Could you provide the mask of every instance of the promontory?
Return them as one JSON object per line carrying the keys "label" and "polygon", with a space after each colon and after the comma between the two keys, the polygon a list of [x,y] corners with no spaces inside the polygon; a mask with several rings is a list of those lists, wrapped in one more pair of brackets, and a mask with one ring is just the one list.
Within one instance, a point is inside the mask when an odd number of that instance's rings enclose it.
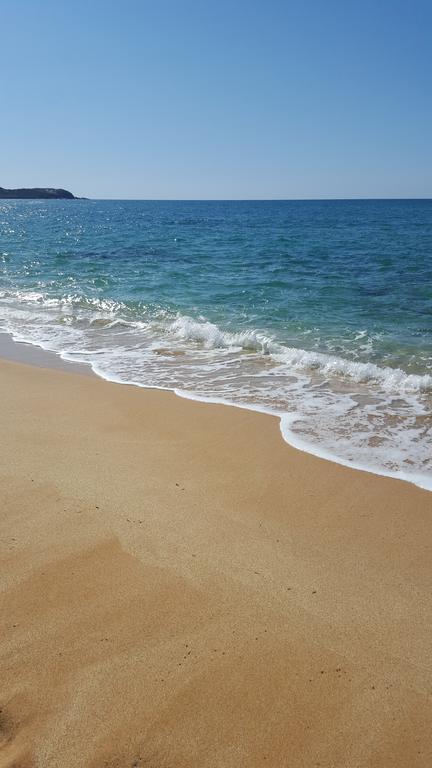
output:
{"label": "promontory", "polygon": [[70,191],[59,188],[29,188],[7,189],[0,186],[0,199],[78,199]]}

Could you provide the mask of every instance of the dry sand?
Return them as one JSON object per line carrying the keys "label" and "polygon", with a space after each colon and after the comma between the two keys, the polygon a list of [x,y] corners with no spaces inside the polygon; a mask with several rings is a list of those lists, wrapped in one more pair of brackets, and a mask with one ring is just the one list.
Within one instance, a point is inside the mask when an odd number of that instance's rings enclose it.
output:
{"label": "dry sand", "polygon": [[431,584],[432,495],[405,483],[350,470],[290,449],[281,439],[277,419],[250,412],[181,400],[173,395],[114,385],[83,375],[4,362],[0,364],[1,430],[1,614],[0,767],[17,768],[133,768],[280,768],[429,768],[432,764]]}

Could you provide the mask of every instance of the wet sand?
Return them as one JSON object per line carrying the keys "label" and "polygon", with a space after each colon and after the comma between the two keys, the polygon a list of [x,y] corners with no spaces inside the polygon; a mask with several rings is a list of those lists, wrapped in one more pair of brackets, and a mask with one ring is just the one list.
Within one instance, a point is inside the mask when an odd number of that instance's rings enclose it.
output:
{"label": "wet sand", "polygon": [[257,413],[187,401],[169,394],[110,384],[91,376],[4,361],[0,363],[1,427],[1,612],[0,767],[17,768],[240,768],[415,768],[432,766],[432,658],[431,654],[432,494],[405,483],[351,470],[291,449],[281,439],[277,419]]}

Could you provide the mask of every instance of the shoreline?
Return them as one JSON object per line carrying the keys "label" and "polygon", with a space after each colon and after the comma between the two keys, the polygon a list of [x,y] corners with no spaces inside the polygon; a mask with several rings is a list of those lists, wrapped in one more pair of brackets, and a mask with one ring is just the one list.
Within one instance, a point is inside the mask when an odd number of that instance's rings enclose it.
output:
{"label": "shoreline", "polygon": [[2,360],[0,364],[3,433],[0,484],[3,501],[2,537],[2,614],[6,619],[0,650],[3,671],[1,757],[5,766],[85,768],[157,765],[184,768],[292,767],[377,768],[425,768],[432,762],[432,669],[430,664],[432,496],[413,485],[343,467],[296,450],[282,441],[276,421],[256,412],[180,399],[172,393],[111,384],[97,377]]}
{"label": "shoreline", "polygon": [[405,482],[428,492],[432,492],[432,480],[415,474],[411,475],[400,472],[394,472],[374,469],[360,463],[351,463],[320,446],[311,446],[290,430],[290,425],[296,421],[296,415],[274,412],[268,409],[250,404],[241,404],[218,398],[202,397],[186,390],[172,389],[142,384],[134,381],[125,381],[104,375],[96,371],[92,362],[87,363],[70,360],[61,353],[51,351],[27,341],[17,341],[11,332],[0,331],[0,361],[4,359],[93,376],[107,382],[123,386],[130,386],[149,391],[155,391],[172,393],[178,397],[195,402],[228,407],[260,413],[278,419],[281,437],[282,441],[294,449],[323,460],[351,469],[380,477],[384,477]]}
{"label": "shoreline", "polygon": [[78,373],[90,376],[97,376],[93,370],[90,363],[86,364],[66,360],[57,353],[45,349],[29,342],[20,341],[16,341],[11,333],[4,331],[0,331],[0,363],[2,360],[56,370],[62,370],[66,372]]}

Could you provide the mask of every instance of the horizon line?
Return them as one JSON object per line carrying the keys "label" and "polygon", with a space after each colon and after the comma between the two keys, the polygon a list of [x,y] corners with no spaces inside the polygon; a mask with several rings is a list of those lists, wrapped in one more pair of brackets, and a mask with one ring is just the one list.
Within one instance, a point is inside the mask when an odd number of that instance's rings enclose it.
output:
{"label": "horizon line", "polygon": [[206,198],[177,198],[165,197],[161,198],[143,197],[94,197],[78,196],[74,199],[81,199],[93,201],[120,201],[147,202],[315,202],[348,201],[425,201],[432,200],[432,193],[430,196],[414,197],[312,197],[286,198],[282,197],[278,198]]}

